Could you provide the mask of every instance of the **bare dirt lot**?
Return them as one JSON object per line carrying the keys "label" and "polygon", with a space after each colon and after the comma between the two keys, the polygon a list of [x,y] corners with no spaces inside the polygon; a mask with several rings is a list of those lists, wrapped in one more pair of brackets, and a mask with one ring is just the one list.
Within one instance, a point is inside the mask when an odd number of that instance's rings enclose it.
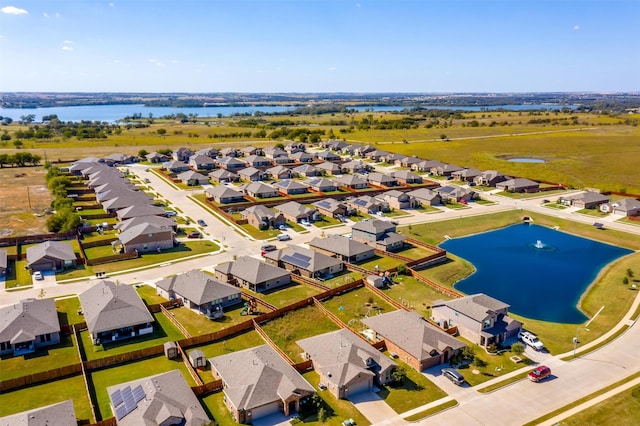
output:
{"label": "bare dirt lot", "polygon": [[45,222],[47,217],[43,213],[44,209],[48,208],[53,199],[46,185],[45,178],[46,172],[43,167],[26,167],[22,168],[0,168],[0,238],[14,236],[46,232]]}

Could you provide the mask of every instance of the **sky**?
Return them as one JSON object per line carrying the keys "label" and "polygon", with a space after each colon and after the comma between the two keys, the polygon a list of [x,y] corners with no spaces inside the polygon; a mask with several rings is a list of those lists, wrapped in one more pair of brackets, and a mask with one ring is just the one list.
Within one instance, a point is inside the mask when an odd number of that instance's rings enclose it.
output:
{"label": "sky", "polygon": [[430,92],[640,92],[640,0],[235,0],[0,0],[0,92],[244,92],[248,93],[301,92]]}

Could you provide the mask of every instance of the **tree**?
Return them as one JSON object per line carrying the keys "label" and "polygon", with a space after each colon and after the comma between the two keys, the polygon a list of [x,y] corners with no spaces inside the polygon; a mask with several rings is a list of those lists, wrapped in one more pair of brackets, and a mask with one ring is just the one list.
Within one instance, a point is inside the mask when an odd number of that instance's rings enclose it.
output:
{"label": "tree", "polygon": [[162,136],[166,134],[166,129],[162,128],[160,128],[156,130],[157,134]]}
{"label": "tree", "polygon": [[469,345],[466,346],[462,348],[462,355],[464,359],[473,360],[475,357],[475,348]]}
{"label": "tree", "polygon": [[440,139],[444,141],[447,140],[447,135],[445,134],[441,134],[440,137]]}
{"label": "tree", "polygon": [[397,268],[397,273],[400,275],[407,275],[408,273],[408,269],[406,265],[407,264],[399,264]]}
{"label": "tree", "polygon": [[145,156],[149,154],[145,149],[142,149],[138,151],[138,157],[142,158],[141,159],[145,157]]}
{"label": "tree", "polygon": [[29,115],[24,115],[20,116],[20,121],[25,124],[29,124],[33,122],[35,119],[35,114],[27,114]]}
{"label": "tree", "polygon": [[634,274],[631,268],[628,268],[626,272],[627,276],[627,277],[632,278],[634,277]]}
{"label": "tree", "polygon": [[472,362],[470,363],[474,366],[479,367],[485,367],[487,364],[488,363],[479,357],[475,356]]}
{"label": "tree", "polygon": [[402,383],[406,377],[406,370],[402,367],[398,367],[393,370],[391,374],[391,378],[394,382],[398,383]]}
{"label": "tree", "polygon": [[623,284],[626,285],[629,283],[629,279],[626,275],[623,279]]}
{"label": "tree", "polygon": [[15,140],[13,143],[16,149],[21,149],[23,146],[24,145],[22,141],[20,140]]}

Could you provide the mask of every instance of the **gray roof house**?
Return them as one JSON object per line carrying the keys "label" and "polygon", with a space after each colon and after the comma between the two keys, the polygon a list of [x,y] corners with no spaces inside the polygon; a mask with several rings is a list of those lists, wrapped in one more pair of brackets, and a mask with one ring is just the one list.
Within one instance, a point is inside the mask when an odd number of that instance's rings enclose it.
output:
{"label": "gray roof house", "polygon": [[136,216],[117,223],[112,227],[115,229],[123,232],[132,227],[141,224],[146,223],[160,227],[171,227],[174,231],[178,228],[175,219],[171,218],[156,216]]}
{"label": "gray roof house", "polygon": [[502,182],[511,178],[495,170],[486,170],[479,175],[474,178],[474,184],[482,186],[495,187],[498,183]]}
{"label": "gray roof house", "polygon": [[247,167],[252,167],[256,168],[261,167],[267,167],[271,165],[272,165],[272,161],[264,156],[258,155],[250,155],[246,157],[241,161],[244,161]]}
{"label": "gray roof house", "polygon": [[242,161],[239,160],[234,157],[224,156],[226,157],[219,157],[215,159],[216,164],[221,168],[226,170],[233,171],[237,171],[246,168],[246,164]]}
{"label": "gray roof house", "polygon": [[272,159],[274,159],[280,157],[288,157],[288,153],[284,150],[282,148],[276,147],[269,147],[264,149],[264,153],[265,157]]}
{"label": "gray roof house", "polygon": [[258,181],[262,180],[267,173],[254,167],[248,167],[243,169],[242,169],[237,172],[241,179],[245,181],[249,181],[251,182]]}
{"label": "gray roof house", "polygon": [[293,180],[289,179],[285,179],[272,185],[276,188],[281,192],[285,194],[299,194],[306,193],[308,186],[298,181]]}
{"label": "gray roof house", "polygon": [[388,351],[396,353],[400,359],[408,364],[419,372],[427,368],[449,362],[452,356],[457,355],[466,344],[424,320],[416,311],[396,310],[391,312],[362,319],[362,322],[373,330],[377,340],[384,340]]}
{"label": "gray roof house", "polygon": [[265,173],[268,174],[271,178],[282,179],[287,179],[292,178],[294,174],[290,168],[278,165],[267,169],[266,168]]}
{"label": "gray roof house", "polygon": [[387,203],[392,209],[411,209],[417,206],[419,203],[410,193],[404,192],[397,190],[390,190],[376,196],[376,198],[380,199]]}
{"label": "gray roof house", "polygon": [[258,229],[267,229],[271,227],[274,228],[278,227],[286,222],[286,218],[280,213],[278,213],[261,204],[257,204],[245,209],[241,213],[242,217],[248,221],[248,223]]}
{"label": "gray roof house", "polygon": [[479,194],[469,188],[457,185],[447,185],[435,189],[442,199],[442,202],[451,202],[470,201],[479,198]]}
{"label": "gray roof house", "polygon": [[596,209],[602,204],[608,203],[610,201],[610,197],[606,195],[593,191],[587,191],[580,194],[564,197],[559,197],[558,201],[559,200],[562,204],[569,205],[583,209]]}
{"label": "gray roof house", "polygon": [[243,191],[246,194],[254,198],[265,198],[276,197],[279,195],[277,189],[265,184],[261,182],[251,182],[253,183],[246,184],[239,186],[239,189]]}
{"label": "gray roof house", "polygon": [[430,206],[435,205],[442,204],[442,199],[440,195],[436,192],[432,190],[425,188],[420,188],[407,193],[412,196],[421,204]]}
{"label": "gray roof house", "polygon": [[408,156],[410,157],[405,157],[395,160],[394,163],[397,166],[403,167],[410,168],[412,164],[417,164],[424,160],[415,156]]}
{"label": "gray roof house", "polygon": [[451,176],[454,172],[463,170],[463,168],[456,165],[450,164],[444,164],[440,165],[437,165],[431,168],[431,173],[435,175],[442,176]]}
{"label": "gray roof house", "polygon": [[501,344],[510,338],[515,337],[522,327],[522,323],[508,316],[509,305],[485,294],[480,293],[446,301],[434,301],[432,305],[432,319],[443,328],[457,327],[458,333],[465,338],[484,347],[494,344]]}
{"label": "gray roof house", "polygon": [[375,252],[374,248],[366,244],[338,235],[330,235],[325,238],[320,238],[316,237],[309,242],[309,247],[314,250],[327,255],[336,257],[344,262],[355,263],[368,259],[374,256]]}
{"label": "gray roof house", "polygon": [[368,244],[377,249],[387,251],[397,250],[403,247],[406,237],[396,233],[396,225],[390,222],[376,219],[372,220],[366,220],[358,222],[352,226],[352,238],[357,241]]}
{"label": "gray roof house", "polygon": [[358,336],[346,328],[300,340],[296,342],[303,350],[303,357],[312,360],[314,369],[320,376],[320,380],[335,397],[344,399],[365,391],[371,391],[373,387],[383,385],[393,381],[391,374],[398,365],[392,360]]}
{"label": "gray roof house", "polygon": [[465,169],[453,172],[451,175],[456,180],[466,182],[473,182],[476,177],[481,175],[483,173],[479,170],[474,168],[465,168]]}
{"label": "gray roof house", "polygon": [[224,185],[216,185],[218,186],[208,187],[205,191],[205,195],[209,198],[213,198],[216,203],[222,204],[226,204],[245,201],[243,193],[232,188]]}
{"label": "gray roof house", "polygon": [[100,159],[106,164],[112,165],[132,163],[136,161],[136,157],[127,154],[119,153],[114,153]]}
{"label": "gray roof house", "polygon": [[22,300],[18,303],[0,308],[0,355],[8,354],[16,356],[32,353],[42,347],[58,344],[60,340],[60,327],[54,299],[38,299],[30,298]]}
{"label": "gray roof house", "polygon": [[323,173],[325,174],[332,175],[336,175],[341,173],[341,168],[338,164],[326,161],[325,162],[315,165],[315,167]]}
{"label": "gray roof house", "polygon": [[210,275],[200,270],[191,270],[184,273],[165,278],[157,282],[156,287],[157,293],[168,300],[178,299],[182,299],[185,306],[212,319],[216,319],[222,317],[224,308],[238,304],[242,302],[240,290],[232,285],[219,281]]}
{"label": "gray roof house", "polygon": [[339,259],[308,249],[292,245],[286,248],[266,253],[264,258],[267,263],[303,276],[311,278],[323,277],[330,274],[335,274],[344,270],[344,263]]}
{"label": "gray roof house", "polygon": [[198,170],[211,170],[215,168],[215,164],[213,160],[210,156],[201,154],[197,154],[190,156],[188,164],[192,168]]}
{"label": "gray roof house", "polygon": [[175,234],[173,227],[169,226],[160,225],[148,222],[143,222],[130,227],[118,234],[118,239],[111,243],[114,248],[120,245],[125,253],[138,252],[153,252],[162,250],[172,248]]}
{"label": "gray roof house", "polygon": [[385,151],[375,149],[364,153],[364,157],[365,157],[372,160],[376,162],[380,162],[382,158],[383,158],[389,155],[389,153]]}
{"label": "gray roof house", "polygon": [[315,157],[323,161],[338,161],[342,158],[339,155],[332,152],[328,150],[326,150],[315,153]]}
{"label": "gray roof house", "polygon": [[389,206],[387,202],[381,199],[367,195],[363,195],[358,197],[349,197],[345,200],[345,204],[350,208],[366,214],[378,212],[384,212],[389,211]]}
{"label": "gray roof house", "polygon": [[172,152],[172,156],[174,160],[179,161],[185,162],[188,161],[189,157],[193,156],[195,154],[191,149],[183,147],[177,149]]}
{"label": "gray roof house", "polygon": [[312,178],[305,181],[304,182],[308,187],[315,191],[322,192],[332,192],[337,190],[338,186],[333,180],[319,177],[317,178]]}
{"label": "gray roof house", "polygon": [[391,173],[398,183],[405,185],[410,184],[419,184],[423,182],[423,178],[419,175],[407,170],[401,170]]}
{"label": "gray roof house", "polygon": [[337,176],[334,180],[338,185],[354,189],[359,189],[368,188],[369,186],[367,182],[359,177],[355,175],[344,175],[342,176]]}
{"label": "gray roof house", "polygon": [[192,186],[209,184],[209,180],[208,177],[200,173],[191,170],[178,174],[177,178],[187,185]]}
{"label": "gray roof house", "polygon": [[388,187],[397,185],[397,180],[393,176],[377,172],[372,172],[367,175],[366,178],[369,184],[380,186],[384,186]]}
{"label": "gray roof house", "polygon": [[170,157],[166,155],[158,153],[159,152],[153,152],[151,153],[150,153],[145,156],[146,160],[152,163],[163,163],[169,161]]}
{"label": "gray roof house", "polygon": [[154,319],[138,294],[132,286],[124,284],[117,284],[111,281],[100,280],[91,287],[78,295],[86,322],[94,344],[100,344],[152,333]]}
{"label": "gray roof house", "polygon": [[310,221],[316,212],[316,210],[308,207],[299,203],[295,201],[290,201],[273,207],[274,210],[281,213],[287,220],[294,222],[300,222],[304,220]]}
{"label": "gray roof house", "polygon": [[116,211],[116,215],[119,220],[125,220],[130,219],[135,217],[158,216],[165,216],[165,210],[161,207],[152,205],[144,204],[134,204],[129,207],[123,208]]}
{"label": "gray roof house", "polygon": [[143,192],[133,192],[130,194],[123,195],[106,201],[101,202],[103,209],[107,212],[112,213],[124,208],[128,208],[132,206],[141,205],[153,205],[153,201],[152,197],[147,194]]}
{"label": "gray roof house", "polygon": [[495,187],[504,191],[515,192],[536,192],[539,188],[539,183],[525,178],[513,178],[497,183]]}
{"label": "gray roof house", "polygon": [[57,241],[47,241],[27,248],[26,252],[27,266],[30,271],[50,271],[61,270],[75,264],[76,259],[76,255],[71,244],[67,242]]}
{"label": "gray roof house", "polygon": [[315,167],[313,165],[307,164],[303,164],[293,168],[293,172],[297,175],[303,177],[308,177],[317,176],[321,174],[320,170],[319,170]]}
{"label": "gray roof house", "polygon": [[341,166],[343,172],[356,173],[360,173],[369,171],[371,169],[370,165],[360,160],[353,160],[343,163]]}
{"label": "gray roof house", "polygon": [[215,276],[220,280],[249,289],[255,292],[264,292],[288,285],[291,281],[291,276],[290,272],[275,266],[266,263],[258,259],[248,256],[240,256],[236,260],[217,265],[214,270]]}
{"label": "gray roof house", "polygon": [[224,386],[225,402],[235,421],[241,423],[250,423],[262,417],[280,412],[288,416],[300,410],[300,405],[315,393],[314,388],[270,346],[265,344],[260,346],[223,355],[209,359],[212,374],[215,379],[222,379]]}
{"label": "gray roof house", "polygon": [[296,162],[303,163],[313,162],[313,161],[315,157],[311,154],[307,153],[303,151],[299,151],[289,155],[289,157],[296,161]]}
{"label": "gray roof house", "polygon": [[209,425],[211,421],[180,371],[176,369],[171,371],[107,387],[111,409],[115,416],[117,425],[122,426],[179,425],[184,426],[202,426]]}
{"label": "gray roof house", "polygon": [[224,169],[219,169],[209,173],[208,175],[211,180],[215,182],[234,182],[239,180],[239,176],[237,174]]}
{"label": "gray roof house", "polygon": [[632,198],[627,198],[611,202],[600,205],[600,210],[604,213],[610,213],[615,215],[630,216],[634,216],[640,214],[640,201]]}
{"label": "gray roof house", "polygon": [[327,198],[311,203],[317,209],[320,214],[334,218],[338,216],[345,216],[347,213],[347,209],[346,205],[332,198]]}
{"label": "gray roof house", "polygon": [[77,426],[78,422],[75,416],[73,400],[69,399],[61,402],[28,410],[0,418],[0,426],[7,426],[22,425],[25,426]]}
{"label": "gray roof house", "polygon": [[183,172],[189,170],[189,165],[183,161],[174,160],[174,161],[167,162],[163,163],[163,167],[167,170],[173,173]]}

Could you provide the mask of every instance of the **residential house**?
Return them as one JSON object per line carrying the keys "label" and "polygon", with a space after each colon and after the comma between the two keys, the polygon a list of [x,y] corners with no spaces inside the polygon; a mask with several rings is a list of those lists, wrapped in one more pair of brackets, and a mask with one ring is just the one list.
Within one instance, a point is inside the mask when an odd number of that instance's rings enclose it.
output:
{"label": "residential house", "polygon": [[395,164],[396,161],[401,160],[406,157],[405,155],[394,153],[389,153],[388,155],[381,157],[381,161],[385,163],[391,164]]}
{"label": "residential house", "polygon": [[293,172],[298,176],[303,177],[310,177],[317,176],[321,174],[321,173],[322,172],[312,165],[308,164],[304,164],[293,168]]}
{"label": "residential house", "polygon": [[414,190],[407,193],[415,198],[417,202],[421,203],[423,205],[430,206],[442,204],[442,199],[440,195],[436,192],[432,190],[425,188],[421,188]]}
{"label": "residential house", "polygon": [[397,310],[391,312],[362,319],[361,321],[373,331],[376,341],[384,340],[388,351],[394,353],[403,361],[419,372],[431,367],[447,363],[455,356],[460,353],[465,344],[459,340],[427,322],[421,315],[414,311]]}
{"label": "residential house", "polygon": [[522,327],[522,323],[508,316],[509,305],[485,294],[480,293],[446,301],[439,300],[432,303],[432,320],[445,329],[456,327],[460,336],[474,343],[484,347],[494,344],[499,345],[511,338],[515,338]]}
{"label": "residential house", "polygon": [[150,162],[153,163],[161,163],[168,162],[170,158],[169,156],[155,152],[153,152],[146,155],[145,154],[145,159]]}
{"label": "residential house", "polygon": [[219,150],[216,149],[211,147],[209,147],[200,150],[196,152],[196,154],[201,155],[205,155],[213,159],[217,158],[220,154]]}
{"label": "residential house", "polygon": [[115,416],[117,426],[162,425],[205,426],[212,423],[196,396],[180,371],[176,369],[166,372],[107,387],[107,392],[111,409]]}
{"label": "residential house", "polygon": [[359,147],[356,151],[355,155],[357,155],[363,157],[364,157],[370,152],[376,151],[376,149],[374,146],[370,145],[366,145]]}
{"label": "residential house", "polygon": [[390,190],[376,196],[376,198],[380,199],[387,203],[390,208],[399,210],[402,209],[410,209],[414,208],[419,205],[419,202],[411,195],[409,193],[396,190]]}
{"label": "residential house", "polygon": [[144,223],[148,223],[154,225],[158,227],[169,227],[176,231],[177,229],[177,224],[175,219],[162,216],[156,216],[153,215],[149,216],[140,216],[132,217],[123,221],[119,222],[112,227],[121,232],[121,233],[134,226]]}
{"label": "residential house", "polygon": [[311,203],[317,210],[321,214],[329,217],[334,218],[347,215],[347,206],[344,204],[332,198],[327,198]]}
{"label": "residential house", "polygon": [[5,276],[8,269],[8,258],[7,251],[3,249],[0,249],[0,276]]}
{"label": "residential house", "polygon": [[392,173],[393,178],[395,178],[398,183],[402,185],[419,184],[423,183],[423,178],[419,175],[407,170],[400,170]]}
{"label": "residential house", "polygon": [[3,417],[0,417],[0,425],[7,426],[17,425],[32,426],[77,426],[78,422],[76,418],[72,398],[65,401],[24,411]]}
{"label": "residential house", "polygon": [[316,178],[309,179],[304,182],[308,187],[315,191],[320,192],[332,192],[337,191],[338,185],[332,180],[320,177]]}
{"label": "residential house", "polygon": [[222,148],[224,149],[220,150],[219,157],[238,157],[242,155],[242,151],[235,148]]}
{"label": "residential house", "polygon": [[239,188],[242,191],[247,195],[254,198],[268,198],[275,197],[279,196],[278,190],[273,187],[260,182],[253,182],[248,184],[240,185]]}
{"label": "residential house", "polygon": [[102,162],[108,165],[113,166],[124,164],[128,164],[136,162],[136,157],[131,155],[120,153],[116,153],[107,156],[101,159]]}
{"label": "residential house", "polygon": [[481,175],[482,173],[480,170],[472,168],[468,168],[451,173],[452,179],[463,182],[474,182],[475,178]]}
{"label": "residential house", "polygon": [[348,145],[347,143],[341,140],[331,139],[332,140],[325,141],[321,143],[321,147],[322,146],[327,149],[330,149],[334,151],[340,151]]}
{"label": "residential house", "polygon": [[182,299],[184,305],[190,309],[214,319],[220,318],[224,309],[242,303],[241,292],[239,289],[231,285],[220,281],[214,278],[210,275],[200,270],[191,270],[184,273],[165,278],[156,283],[157,294],[169,300]]}
{"label": "residential house", "polygon": [[384,158],[390,155],[389,153],[381,150],[374,149],[365,153],[364,156],[365,157],[376,162],[381,162],[383,158]]}
{"label": "residential house", "polygon": [[302,357],[312,360],[314,371],[319,374],[321,383],[337,398],[344,399],[362,392],[372,391],[375,386],[381,386],[392,382],[392,372],[397,368],[397,364],[357,335],[346,328],[300,340],[296,342],[303,350]]}
{"label": "residential house", "polygon": [[367,175],[366,178],[369,184],[377,186],[390,187],[398,185],[396,179],[392,176],[385,174],[377,172],[372,172]]}
{"label": "residential house", "polygon": [[246,209],[241,212],[242,217],[247,220],[249,224],[260,230],[265,230],[271,228],[276,228],[286,223],[286,219],[281,213],[277,213],[265,206],[258,204],[259,205],[254,205]]}
{"label": "residential house", "polygon": [[[140,192],[138,188],[133,186],[122,183],[109,183],[100,186],[94,189],[96,197],[96,202],[101,203],[116,198],[124,196],[128,196],[136,192]],[[142,195],[140,194],[136,194],[137,196]]]}
{"label": "residential house", "polygon": [[304,184],[300,182],[294,180],[287,179],[280,181],[272,185],[282,193],[289,195],[306,193],[308,187]]}
{"label": "residential house", "polygon": [[207,198],[211,198],[217,203],[222,204],[226,204],[245,201],[244,196],[242,192],[237,191],[231,187],[223,185],[218,185],[216,186],[210,187],[205,190],[205,194]]}
{"label": "residential house", "polygon": [[610,202],[600,205],[599,209],[604,213],[610,213],[616,215],[620,215],[626,217],[640,215],[640,201],[632,198],[624,198],[614,202]]}
{"label": "residential house", "polygon": [[180,161],[174,160],[176,161],[172,161],[163,163],[163,168],[172,173],[176,173],[188,171],[189,170],[189,166],[186,162]]}
{"label": "residential house", "polygon": [[161,207],[145,204],[136,204],[126,208],[122,208],[116,211],[116,217],[121,221],[129,219],[136,217],[153,216],[165,216],[165,210]]}
{"label": "residential house", "polygon": [[411,168],[412,164],[417,164],[425,160],[422,159],[414,156],[409,156],[411,157],[404,157],[400,159],[394,161],[394,164],[399,167]]}
{"label": "residential house", "polygon": [[290,284],[291,280],[291,276],[290,272],[283,269],[266,263],[253,257],[247,256],[239,256],[236,260],[216,265],[214,269],[215,277],[218,279],[249,290],[260,293],[273,290]]}
{"label": "residential house", "polygon": [[242,180],[252,182],[263,180],[266,175],[265,172],[254,167],[248,167],[238,171],[238,174]]}
{"label": "residential house", "polygon": [[474,178],[473,182],[477,185],[482,186],[495,187],[497,183],[503,182],[511,178],[495,170],[486,170],[479,175]]}
{"label": "residential house", "polygon": [[273,179],[291,179],[294,175],[293,171],[289,168],[281,165],[276,166],[272,167],[265,170],[265,173]]}
{"label": "residential house", "polygon": [[235,173],[228,171],[224,169],[219,169],[209,173],[208,175],[211,181],[220,183],[223,182],[235,182],[239,180],[239,176]]}
{"label": "residential house", "polygon": [[147,222],[130,227],[118,235],[118,239],[111,243],[114,248],[122,245],[122,249],[125,253],[138,252],[153,252],[173,248],[174,237],[175,233],[173,227],[165,226],[160,226]]}
{"label": "residential house", "polygon": [[293,142],[288,144],[283,149],[291,156],[292,154],[303,153],[306,151],[306,147],[304,143]]}
{"label": "residential house", "polygon": [[582,209],[596,209],[601,205],[610,202],[610,197],[606,195],[593,191],[587,191],[580,194],[569,196],[564,197],[559,197],[558,201],[564,205],[568,205]]}
{"label": "residential house", "polygon": [[258,155],[262,155],[262,149],[257,148],[252,146],[248,146],[240,149],[240,152],[242,156],[247,157]]}
{"label": "residential house", "polygon": [[236,172],[242,169],[246,168],[246,164],[242,161],[241,161],[234,157],[226,156],[228,157],[219,157],[214,160],[216,164],[219,168],[224,169],[230,171]]}
{"label": "residential house", "polygon": [[325,238],[314,238],[309,243],[309,247],[317,252],[338,258],[345,262],[356,263],[373,257],[375,254],[374,248],[366,244],[338,235],[330,235]]}
{"label": "residential house", "polygon": [[322,151],[315,153],[315,157],[320,160],[323,161],[339,161],[342,159],[339,155],[332,152],[328,150],[324,150],[326,151]]}
{"label": "residential house", "polygon": [[466,202],[474,200],[479,198],[479,194],[476,192],[466,187],[455,185],[449,185],[437,188],[434,190],[439,194],[441,198],[443,203],[447,203],[460,202],[464,200]]}
{"label": "residential house", "polygon": [[250,155],[243,159],[247,167],[260,168],[268,167],[272,165],[272,161],[265,156],[257,155]]}
{"label": "residential house", "polygon": [[367,172],[371,169],[370,165],[360,160],[352,160],[342,164],[341,167],[343,173],[362,173]]}
{"label": "residential house", "polygon": [[153,324],[155,320],[136,291],[133,286],[125,284],[117,284],[111,281],[100,280],[79,295],[82,310],[92,341],[96,345],[104,343],[153,333]]}
{"label": "residential house", "polygon": [[322,174],[329,175],[337,175],[341,173],[341,166],[335,163],[325,161],[325,162],[318,164],[314,165]]}
{"label": "residential house", "polygon": [[210,156],[201,154],[195,154],[189,158],[188,164],[192,169],[199,170],[211,170],[215,168],[215,164],[213,160]]}
{"label": "residential house", "polygon": [[445,164],[441,162],[434,160],[423,160],[423,161],[411,165],[410,169],[413,171],[425,173],[431,173],[431,169],[435,167],[443,166]]}
{"label": "residential house", "polygon": [[264,149],[264,154],[266,158],[271,159],[275,159],[279,157],[288,157],[288,153],[284,150],[282,148],[276,147],[271,147]]}
{"label": "residential house", "polygon": [[463,168],[456,165],[450,164],[444,164],[438,165],[432,167],[430,171],[432,175],[448,177],[453,175],[452,173],[463,170]]}
{"label": "residential house", "polygon": [[195,154],[191,149],[183,147],[181,147],[174,151],[173,150],[172,156],[175,161],[183,162],[187,162],[191,156]]}
{"label": "residential house", "polygon": [[336,182],[340,187],[344,187],[354,189],[360,189],[369,188],[368,182],[355,175],[344,175],[334,178],[334,182]]}
{"label": "residential house", "polygon": [[290,271],[294,274],[312,278],[318,278],[339,273],[344,270],[344,263],[339,259],[321,253],[313,250],[291,245],[286,248],[266,253],[264,256],[265,262],[283,269]]}
{"label": "residential house", "polygon": [[119,196],[115,198],[100,202],[106,213],[114,213],[121,209],[139,205],[145,205],[152,206],[154,202],[151,196],[143,192],[133,192]]}
{"label": "residential house", "polygon": [[539,189],[539,183],[525,178],[513,178],[500,182],[495,185],[496,188],[504,191],[521,193],[524,192],[537,192]]}
{"label": "residential house", "polygon": [[365,214],[373,214],[377,212],[388,212],[390,208],[387,202],[378,198],[367,195],[363,195],[356,197],[348,197],[345,201],[345,203],[349,209],[353,210],[358,211]]}
{"label": "residential house", "polygon": [[243,424],[249,424],[263,417],[280,412],[288,417],[298,412],[303,404],[311,403],[310,398],[315,392],[314,388],[270,346],[266,344],[260,346],[214,357],[209,359],[212,374],[215,379],[219,379],[223,381],[224,402],[236,422]]}
{"label": "residential house", "polygon": [[290,165],[295,163],[294,159],[288,156],[278,156],[272,160],[272,164],[275,165]]}
{"label": "residential house", "polygon": [[60,344],[60,327],[55,302],[52,298],[42,299],[29,298],[21,300],[17,303],[0,308],[0,355],[10,355],[17,356],[32,353],[43,347]]}
{"label": "residential house", "polygon": [[310,208],[295,201],[290,201],[273,207],[274,211],[281,213],[285,218],[287,220],[294,222],[294,223],[304,221],[312,221],[317,211],[314,209]]}
{"label": "residential house", "polygon": [[27,268],[31,271],[58,271],[75,265],[76,259],[76,255],[71,244],[67,242],[57,241],[47,241],[27,248],[26,252]]}
{"label": "residential house", "polygon": [[177,178],[187,185],[190,186],[204,185],[209,184],[209,180],[207,176],[203,175],[200,173],[191,170],[178,174]]}
{"label": "residential house", "polygon": [[301,163],[309,163],[314,161],[315,157],[311,154],[307,153],[303,151],[299,151],[291,154],[288,156],[296,162]]}
{"label": "residential house", "polygon": [[393,251],[403,248],[405,243],[406,237],[396,233],[396,225],[390,222],[376,219],[372,220],[367,220],[358,222],[352,226],[352,239],[372,246],[377,249],[385,251]]}
{"label": "residential house", "polygon": [[359,149],[362,148],[362,145],[356,144],[352,144],[346,146],[340,150],[342,154],[346,154],[353,157],[353,156],[357,155],[357,152],[359,152]]}

